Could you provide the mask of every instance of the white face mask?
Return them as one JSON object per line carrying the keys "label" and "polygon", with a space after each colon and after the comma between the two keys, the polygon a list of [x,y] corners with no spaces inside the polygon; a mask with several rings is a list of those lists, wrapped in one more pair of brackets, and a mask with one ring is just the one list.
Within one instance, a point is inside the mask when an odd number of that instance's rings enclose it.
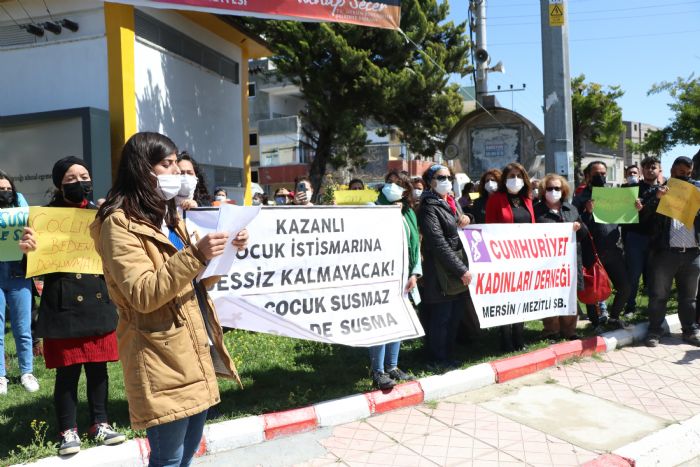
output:
{"label": "white face mask", "polygon": [[524,185],[524,182],[522,178],[517,177],[515,178],[511,178],[507,179],[506,183],[506,187],[510,194],[516,194],[520,192]]}
{"label": "white face mask", "polygon": [[556,203],[561,199],[562,193],[561,191],[546,191],[545,193],[545,197],[548,202],[552,203]]}
{"label": "white face mask", "polygon": [[444,195],[448,193],[452,188],[452,184],[449,180],[445,180],[443,181],[438,181],[435,187],[434,186],[434,191],[440,195]]}
{"label": "white face mask", "polygon": [[215,200],[218,201],[222,202],[226,200],[226,196],[222,195],[217,195],[219,196],[215,196]]}
{"label": "white face mask", "polygon": [[197,176],[187,175],[181,175],[181,185],[179,193],[178,191],[178,196],[187,199],[192,199],[194,195],[198,181]]}
{"label": "white face mask", "polygon": [[637,176],[630,176],[628,177],[627,178],[627,182],[630,184],[637,184],[639,180]]}
{"label": "white face mask", "polygon": [[390,184],[385,184],[383,188],[382,187],[382,192],[387,200],[392,203],[399,201],[402,197],[404,189],[398,185],[392,183]]}
{"label": "white face mask", "polygon": [[420,198],[422,195],[423,190],[418,189],[414,189],[413,192],[414,195],[416,199]]}
{"label": "white face mask", "polygon": [[177,174],[162,174],[157,176],[158,183],[157,190],[163,199],[167,201],[173,198],[177,195],[181,188],[182,183],[181,179],[181,175]]}
{"label": "white face mask", "polygon": [[486,182],[484,189],[489,193],[492,193],[496,191],[498,187],[498,183],[496,181],[493,180]]}

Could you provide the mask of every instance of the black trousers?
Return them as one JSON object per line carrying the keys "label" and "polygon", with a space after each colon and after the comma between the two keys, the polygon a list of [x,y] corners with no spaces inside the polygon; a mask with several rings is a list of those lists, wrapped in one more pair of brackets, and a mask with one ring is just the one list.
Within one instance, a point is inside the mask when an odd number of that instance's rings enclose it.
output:
{"label": "black trousers", "polygon": [[[600,259],[609,277],[615,292],[615,296],[613,301],[609,308],[609,318],[618,319],[632,291],[622,251],[617,247],[605,250],[598,251]],[[589,305],[587,308],[589,319],[594,326],[598,326],[598,315],[594,306]]]}
{"label": "black trousers", "polygon": [[107,365],[104,361],[99,363],[86,363],[57,368],[54,392],[54,401],[56,409],[59,430],[62,432],[66,430],[77,426],[76,416],[78,397],[78,384],[82,369],[84,366],[87,380],[87,395],[91,424],[101,423],[108,421],[106,406],[108,395],[108,380]]}

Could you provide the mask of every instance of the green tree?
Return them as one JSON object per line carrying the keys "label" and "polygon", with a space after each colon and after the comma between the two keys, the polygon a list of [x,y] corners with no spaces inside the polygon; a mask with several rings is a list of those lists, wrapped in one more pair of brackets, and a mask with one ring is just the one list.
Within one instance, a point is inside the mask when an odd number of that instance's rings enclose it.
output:
{"label": "green tree", "polygon": [[668,104],[674,115],[671,123],[663,128],[650,133],[645,140],[634,148],[641,152],[659,154],[666,151],[679,144],[695,145],[700,144],[700,80],[692,74],[686,79],[679,77],[673,82],[664,82],[653,85],[647,95],[657,94],[663,92],[668,92],[673,101]]}
{"label": "green tree", "polygon": [[603,85],[596,83],[585,83],[585,75],[582,74],[572,79],[571,83],[572,99],[572,106],[574,161],[576,184],[580,183],[579,176],[583,154],[583,140],[589,140],[602,147],[616,148],[621,134],[625,128],[622,122],[622,110],[616,102],[624,93],[619,86],[609,86],[605,89]]}
{"label": "green tree", "polygon": [[456,25],[445,20],[449,11],[448,3],[431,0],[406,0],[402,5],[401,29],[426,53],[420,52],[397,31],[335,23],[315,23],[249,20],[248,26],[267,40],[274,54],[273,59],[279,75],[298,85],[307,105],[302,114],[305,134],[315,155],[310,167],[310,176],[317,195],[328,166],[339,168],[353,162],[361,165],[367,139],[365,125],[369,120],[378,123],[385,129],[397,129],[411,150],[430,158],[441,146],[441,139],[458,120],[462,107],[456,85],[448,85],[449,73],[466,74],[468,44],[464,23]]}

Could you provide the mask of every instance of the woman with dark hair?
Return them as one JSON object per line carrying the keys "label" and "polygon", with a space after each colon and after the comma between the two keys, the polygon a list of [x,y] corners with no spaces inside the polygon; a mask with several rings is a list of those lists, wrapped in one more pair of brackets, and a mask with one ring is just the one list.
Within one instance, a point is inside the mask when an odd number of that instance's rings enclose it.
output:
{"label": "woman with dark hair", "polygon": [[177,157],[177,163],[182,176],[181,190],[176,197],[176,204],[183,209],[187,209],[195,207],[202,207],[211,206],[212,198],[208,191],[205,176],[199,165],[191,155],[186,151],[181,151]]}
{"label": "woman with dark hair", "polygon": [[470,182],[466,183],[462,189],[460,198],[459,199],[460,206],[464,212],[468,212],[469,208],[473,205],[473,201],[470,195],[474,187],[474,183],[470,181]]}
{"label": "woman with dark hair", "polygon": [[365,188],[364,182],[360,179],[356,178],[351,180],[350,181],[348,185],[348,190],[364,190]]}
{"label": "woman with dark hair", "polygon": [[474,216],[474,224],[481,224],[485,223],[486,213],[486,205],[490,195],[498,190],[498,185],[502,175],[500,170],[493,168],[483,173],[480,179],[478,190],[480,196],[474,202],[470,208],[466,211]]}
{"label": "woman with dark hair", "polygon": [[469,216],[464,215],[455,199],[449,194],[452,189],[453,178],[448,168],[435,163],[423,175],[425,186],[429,188],[422,193],[420,208],[418,212],[418,223],[422,237],[421,247],[423,259],[422,267],[424,271],[422,297],[423,310],[428,313],[428,326],[426,330],[426,338],[429,356],[433,365],[439,368],[451,368],[459,366],[459,363],[451,359],[459,323],[465,313],[468,297],[467,287],[471,279],[471,274],[468,270],[467,261],[458,232],[472,221]]}
{"label": "woman with dark hair", "polygon": [[[423,274],[420,259],[420,242],[416,216],[412,207],[415,203],[410,179],[404,175],[400,175],[396,183],[387,183],[382,189],[376,202],[377,205],[388,205],[397,204],[401,206],[404,227],[407,239],[409,264],[408,281],[404,289],[406,293],[410,292],[416,287],[418,278]],[[370,359],[373,382],[380,389],[388,389],[394,386],[397,382],[410,381],[416,379],[398,368],[398,358],[400,347],[400,341],[370,347]]]}
{"label": "woman with dark hair", "polygon": [[[514,162],[509,164],[503,169],[501,178],[498,185],[498,190],[491,194],[486,205],[485,223],[535,223],[535,219],[532,200],[530,179],[525,169],[521,164]],[[515,350],[520,350],[524,348],[524,322],[500,326],[502,350],[508,352]]]}
{"label": "woman with dark hair", "polygon": [[[132,136],[124,146],[115,182],[91,227],[91,233],[102,260],[109,293],[120,313],[117,335],[131,422],[134,429],[145,429],[151,448],[149,466],[189,465],[201,439],[208,409],[220,401],[216,375],[240,380],[224,344],[222,331],[204,283],[195,280],[210,259],[223,253],[229,235],[223,232],[207,234],[195,244],[191,243],[183,221],[178,218],[174,198],[180,190],[180,171],[176,162],[177,147],[168,137],[157,133],[143,132]],[[233,242],[235,248],[246,248],[248,234],[244,229]]]}
{"label": "woman with dark hair", "polygon": [[[97,441],[107,445],[119,444],[125,440],[125,435],[115,432],[108,423],[107,405],[108,397],[108,380],[107,363],[119,360],[115,332],[118,318],[116,309],[111,301],[102,275],[74,273],[52,273],[44,276],[44,284],[36,326],[36,335],[43,338],[44,356],[47,369],[56,369],[54,399],[61,439],[58,451],[60,455],[74,454],[80,450],[80,437],[78,433],[76,416],[79,378],[84,367],[87,381],[87,395],[91,425],[88,433]],[[56,161],[52,171],[52,179],[56,190],[49,207],[96,209],[89,199],[92,193],[92,182],[87,166],[83,160],[72,156]],[[32,228],[26,228],[20,247],[25,253],[36,249],[36,240]]]}
{"label": "woman with dark hair", "polygon": [[[32,314],[32,301],[31,280],[25,277],[25,265],[23,260],[0,262],[0,396],[7,394],[7,383],[4,353],[4,341],[6,318],[6,312],[8,313],[15,342],[20,372],[20,383],[29,392],[36,392],[39,388],[38,382],[33,375],[33,359],[31,326]],[[21,207],[19,195],[13,181],[5,172],[0,170],[0,209]],[[23,225],[17,218],[25,214],[19,214],[7,217],[9,225]]]}

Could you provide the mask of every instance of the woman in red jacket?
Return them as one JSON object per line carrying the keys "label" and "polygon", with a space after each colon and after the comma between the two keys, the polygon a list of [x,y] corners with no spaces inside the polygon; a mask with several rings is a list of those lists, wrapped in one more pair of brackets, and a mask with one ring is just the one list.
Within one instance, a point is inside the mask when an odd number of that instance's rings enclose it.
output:
{"label": "woman in red jacket", "polygon": [[[531,183],[528,175],[523,166],[518,163],[514,162],[509,164],[503,169],[497,192],[491,194],[486,205],[486,223],[535,223],[531,191]],[[520,350],[524,348],[524,322],[500,326],[502,350],[507,351]]]}

